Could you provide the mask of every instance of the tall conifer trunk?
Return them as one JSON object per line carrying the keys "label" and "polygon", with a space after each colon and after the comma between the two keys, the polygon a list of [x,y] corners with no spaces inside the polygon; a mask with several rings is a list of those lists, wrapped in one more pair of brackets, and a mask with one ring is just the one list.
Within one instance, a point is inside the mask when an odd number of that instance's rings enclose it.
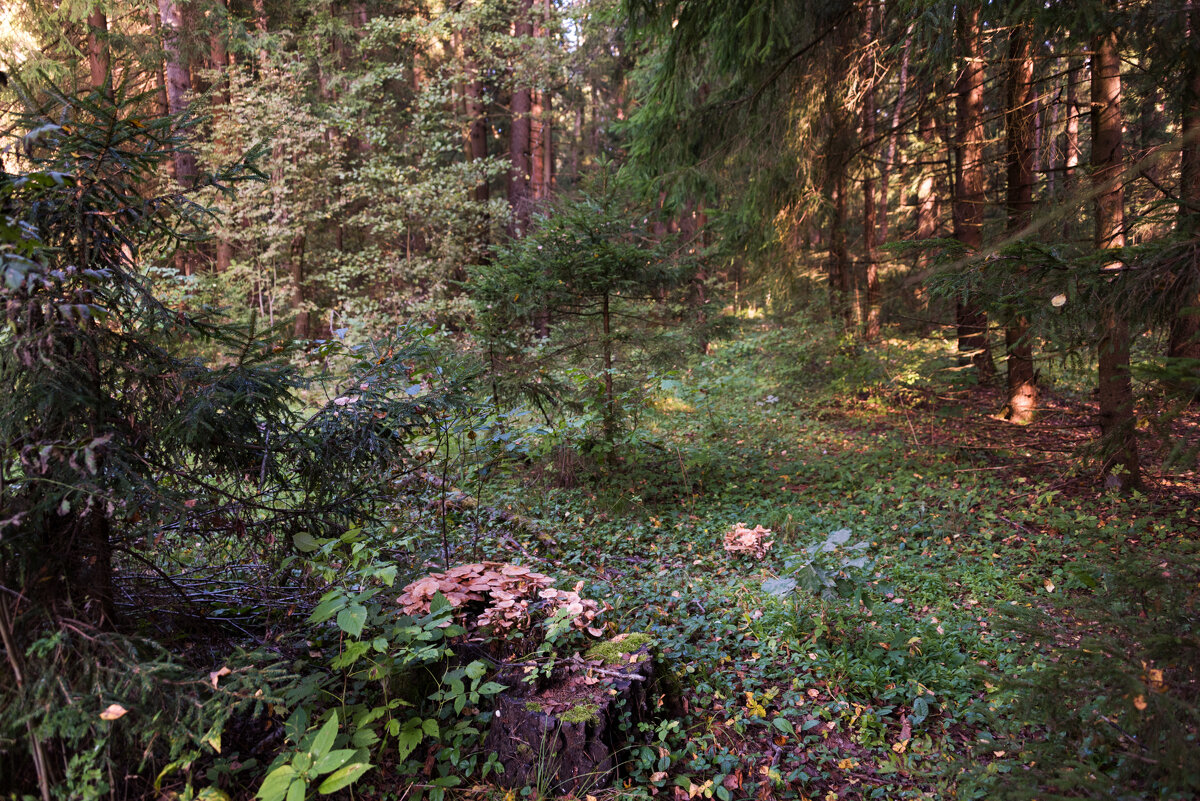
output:
{"label": "tall conifer trunk", "polygon": [[[1130,372],[1130,339],[1128,323],[1119,300],[1122,263],[1115,259],[1104,266],[1109,284],[1108,300],[1101,314],[1098,348],[1099,371],[1099,406],[1100,426],[1109,448],[1103,469],[1108,483],[1125,489],[1140,485],[1140,473],[1136,440],[1134,402]],[[1110,31],[1094,38],[1091,83],[1092,127],[1092,176],[1095,193],[1095,247],[1102,251],[1118,251],[1125,246],[1122,173],[1123,157],[1120,62],[1116,33]]]}
{"label": "tall conifer trunk", "polygon": [[[520,85],[524,80],[519,76],[513,76],[518,85],[513,92],[511,101],[510,166],[508,196],[512,217],[509,234],[513,236],[522,236],[527,230],[531,213],[530,189],[531,171],[531,88],[527,85]],[[533,0],[520,0],[517,7],[517,17],[514,24],[514,34],[518,37],[530,37],[533,31],[530,15]]]}
{"label": "tall conifer trunk", "polygon": [[[985,176],[983,108],[984,66],[980,43],[980,9],[974,2],[959,5],[956,22],[956,32],[962,64],[956,83],[956,130],[957,172],[954,199],[954,236],[963,246],[968,259],[982,248]],[[958,300],[956,312],[959,352],[969,356],[981,384],[989,382],[995,373],[987,335],[987,317],[970,296],[969,291],[964,291]]]}
{"label": "tall conifer trunk", "polygon": [[[865,90],[862,112],[862,132],[864,144],[865,168],[863,183],[863,234],[865,271],[864,292],[861,298],[860,316],[865,322],[863,332],[865,340],[870,341],[878,338],[880,331],[880,291],[876,248],[877,218],[875,187],[876,86],[873,77]],[[867,8],[864,30],[864,39],[869,49],[875,37],[876,10],[871,6]]]}
{"label": "tall conifer trunk", "polygon": [[[1034,134],[1035,101],[1033,80],[1034,64],[1028,27],[1018,24],[1010,31],[1008,75],[1008,100],[1005,118],[1007,145],[1007,208],[1009,232],[1015,234],[1028,226],[1032,218],[1035,145]],[[1009,419],[1019,424],[1032,421],[1038,398],[1028,320],[1023,315],[1016,315],[1007,321],[1006,332],[1007,360],[1007,380]]]}
{"label": "tall conifer trunk", "polygon": [[107,40],[108,32],[107,18],[101,7],[95,6],[87,18],[88,37],[87,35],[90,84],[92,89],[102,91],[111,100],[113,95],[110,77],[110,53]]}
{"label": "tall conifer trunk", "polygon": [[1200,359],[1200,257],[1197,253],[1195,241],[1200,234],[1200,9],[1189,3],[1187,45],[1184,50],[1185,64],[1185,76],[1182,91],[1182,134],[1183,140],[1181,164],[1180,199],[1177,227],[1181,234],[1193,240],[1192,257],[1187,263],[1181,283],[1186,287],[1181,302],[1182,306],[1172,323],[1168,347],[1168,357]]}
{"label": "tall conifer trunk", "polygon": [[[177,0],[157,0],[163,41],[165,61],[165,85],[168,110],[172,114],[179,114],[186,111],[191,84],[189,67],[183,53],[181,39],[182,21]],[[195,155],[185,149],[176,149],[173,155],[176,181],[184,188],[190,188],[195,182],[197,171]]]}

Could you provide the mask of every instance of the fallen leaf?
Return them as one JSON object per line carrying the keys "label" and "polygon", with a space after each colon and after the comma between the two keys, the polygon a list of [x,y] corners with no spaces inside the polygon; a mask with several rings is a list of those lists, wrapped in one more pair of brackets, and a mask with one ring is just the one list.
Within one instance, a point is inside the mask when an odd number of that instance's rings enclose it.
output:
{"label": "fallen leaf", "polygon": [[116,720],[127,714],[128,710],[119,704],[113,703],[100,713],[101,720],[110,721]]}
{"label": "fallen leaf", "polygon": [[231,671],[228,667],[224,666],[216,671],[209,672],[209,678],[214,689],[217,689],[219,679],[224,676],[229,675]]}

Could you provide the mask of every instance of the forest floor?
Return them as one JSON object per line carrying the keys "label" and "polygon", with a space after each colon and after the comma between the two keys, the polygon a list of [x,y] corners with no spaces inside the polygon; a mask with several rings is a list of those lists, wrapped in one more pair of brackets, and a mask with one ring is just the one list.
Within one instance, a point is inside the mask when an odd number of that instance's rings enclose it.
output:
{"label": "forest floor", "polygon": [[[1200,415],[1162,415],[1142,433],[1148,489],[1129,497],[1103,491],[1086,449],[1096,436],[1094,404],[1070,393],[1070,376],[1045,376],[1044,410],[1035,423],[1020,427],[999,419],[1001,392],[979,387],[945,355],[951,351],[944,339],[894,339],[870,347],[834,342],[818,332],[764,323],[711,352],[666,388],[615,471],[579,463],[557,478],[569,488],[532,493],[522,486],[490,498],[534,518],[554,542],[531,538],[523,545],[568,582],[585,581],[584,595],[613,605],[607,617],[616,630],[649,632],[682,681],[684,715],[649,732],[627,753],[625,792],[681,799],[698,797],[811,799],[992,797],[1039,762],[1028,744],[1051,739],[1016,678],[1057,660],[1080,640],[1070,608],[1123,565],[1150,565],[1169,579],[1173,565],[1194,563],[1200,544],[1200,475],[1168,461],[1177,443],[1200,444]],[[771,529],[773,545],[762,560],[723,548],[723,535],[736,523]],[[803,590],[807,579],[840,576],[837,598]],[[835,552],[811,553],[831,532],[849,529],[849,539]],[[1130,648],[1132,681],[1147,681],[1147,667]]]}

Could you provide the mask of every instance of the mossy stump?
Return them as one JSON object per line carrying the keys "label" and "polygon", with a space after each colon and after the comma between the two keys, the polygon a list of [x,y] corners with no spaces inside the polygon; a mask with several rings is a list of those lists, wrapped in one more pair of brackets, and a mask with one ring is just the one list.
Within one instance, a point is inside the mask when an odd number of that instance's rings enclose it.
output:
{"label": "mossy stump", "polygon": [[[567,668],[546,686],[523,695],[507,695],[500,700],[487,737],[486,748],[496,753],[505,771],[497,778],[505,788],[536,787],[544,794],[581,796],[589,791],[613,785],[618,777],[618,762],[615,755],[629,737],[620,724],[627,720],[629,732],[636,732],[638,723],[650,720],[658,707],[673,705],[674,697],[664,700],[662,686],[669,683],[656,680],[658,674],[670,674],[657,669],[651,654],[653,640],[644,634],[626,634],[598,644],[581,657],[577,655],[567,663]],[[521,688],[519,680],[509,684]]]}

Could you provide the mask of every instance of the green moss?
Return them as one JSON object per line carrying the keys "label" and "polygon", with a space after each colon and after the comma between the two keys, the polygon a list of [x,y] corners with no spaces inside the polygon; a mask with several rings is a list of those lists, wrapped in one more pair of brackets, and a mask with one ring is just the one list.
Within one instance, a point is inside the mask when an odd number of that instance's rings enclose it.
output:
{"label": "green moss", "polygon": [[525,701],[524,708],[527,712],[539,713],[543,711],[543,707],[541,703],[533,700]]}
{"label": "green moss", "polygon": [[607,641],[596,644],[586,652],[586,658],[591,659],[599,659],[608,664],[620,664],[626,662],[625,655],[638,651],[648,644],[652,645],[654,641],[650,635],[639,632],[619,635]]}
{"label": "green moss", "polygon": [[596,720],[598,716],[599,709],[597,705],[589,703],[590,704],[581,704],[570,709],[558,717],[562,722],[570,724],[590,722]]}

